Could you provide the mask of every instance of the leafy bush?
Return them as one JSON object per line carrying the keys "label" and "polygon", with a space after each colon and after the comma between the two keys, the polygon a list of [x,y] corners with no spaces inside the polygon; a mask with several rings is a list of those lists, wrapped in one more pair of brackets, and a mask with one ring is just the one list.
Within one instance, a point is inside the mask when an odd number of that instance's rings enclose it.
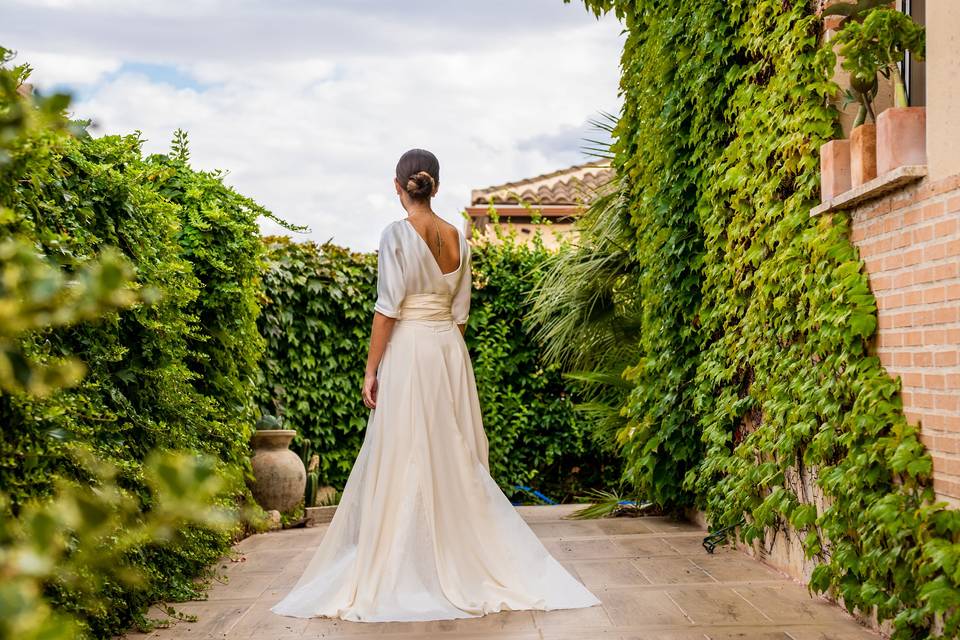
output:
{"label": "leafy bush", "polygon": [[[116,470],[116,484],[142,513],[157,508],[144,465],[149,453],[173,448],[190,450],[216,460],[216,473],[227,481],[218,504],[230,508],[247,498],[242,474],[248,467],[248,440],[255,414],[250,400],[262,346],[255,325],[261,247],[256,219],[264,211],[224,185],[218,175],[190,170],[182,143],[172,157],[143,157],[138,135],[91,138],[59,115],[67,100],[39,100],[40,109],[16,95],[30,69],[22,66],[0,72],[0,124],[3,141],[0,162],[0,236],[16,238],[55,269],[54,275],[38,279],[29,292],[48,305],[49,318],[21,328],[31,330],[19,338],[5,333],[4,354],[23,370],[59,372],[56,378],[33,377],[47,387],[75,381],[73,388],[41,397],[22,392],[39,389],[28,376],[13,372],[20,388],[5,384],[0,399],[0,488],[7,496],[2,518],[22,518],[34,508],[26,506],[51,496],[60,478],[80,487],[98,482],[75,453],[86,451]],[[177,545],[140,544],[122,548],[120,556],[149,581],[132,584],[111,573],[86,582],[47,580],[43,583],[57,611],[72,615],[81,633],[105,638],[141,621],[148,603],[197,594],[194,578],[229,547],[233,531],[203,525],[202,519],[181,530]],[[100,315],[96,305],[71,317],[88,321],[64,323],[57,318],[82,288],[61,295],[57,283],[63,279],[81,284],[123,263],[134,269],[134,290],[143,303]],[[63,369],[81,355],[87,375],[80,381],[77,368]],[[15,265],[23,250],[13,250],[6,264]],[[94,263],[96,257],[113,248],[113,258]]]}
{"label": "leafy bush", "polygon": [[[267,301],[259,323],[268,345],[264,361],[260,402],[265,411],[284,413],[287,425],[311,442],[314,452],[320,454],[320,482],[342,488],[361,444],[369,413],[360,397],[376,284],[376,254],[355,253],[332,244],[294,243],[282,238],[268,239],[268,262],[264,277]],[[585,422],[573,412],[570,393],[555,366],[546,366],[522,319],[526,296],[536,281],[547,252],[542,245],[524,246],[511,241],[498,245],[478,245],[474,253],[474,292],[466,341],[474,362],[485,427],[490,443],[491,472],[510,496],[513,485],[530,483],[559,499],[587,484],[600,483],[619,474],[616,462],[600,454],[587,435]]]}
{"label": "leafy bush", "polygon": [[313,449],[320,457],[320,482],[342,487],[362,442],[368,413],[360,397],[376,282],[376,255],[356,253],[332,244],[296,243],[284,238],[266,238],[267,251],[263,282],[266,299],[259,320],[260,331],[267,343],[262,365],[263,381],[259,389],[259,401],[265,412],[283,415],[285,427],[298,430],[298,441],[309,439]]}

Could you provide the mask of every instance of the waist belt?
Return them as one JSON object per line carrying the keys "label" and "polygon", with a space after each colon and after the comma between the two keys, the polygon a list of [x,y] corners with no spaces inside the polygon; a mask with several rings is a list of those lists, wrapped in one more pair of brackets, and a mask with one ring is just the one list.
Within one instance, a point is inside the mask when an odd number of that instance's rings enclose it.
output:
{"label": "waist belt", "polygon": [[410,294],[405,297],[401,305],[399,319],[404,320],[453,320],[451,309],[452,299],[451,294]]}

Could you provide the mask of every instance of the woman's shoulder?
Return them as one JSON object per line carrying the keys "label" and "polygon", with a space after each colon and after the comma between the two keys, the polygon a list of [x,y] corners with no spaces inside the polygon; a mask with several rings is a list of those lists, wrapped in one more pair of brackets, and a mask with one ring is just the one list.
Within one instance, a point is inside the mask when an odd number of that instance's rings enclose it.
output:
{"label": "woman's shoulder", "polygon": [[398,234],[398,230],[403,222],[402,218],[388,223],[382,228],[380,235],[380,242],[391,241],[395,239]]}

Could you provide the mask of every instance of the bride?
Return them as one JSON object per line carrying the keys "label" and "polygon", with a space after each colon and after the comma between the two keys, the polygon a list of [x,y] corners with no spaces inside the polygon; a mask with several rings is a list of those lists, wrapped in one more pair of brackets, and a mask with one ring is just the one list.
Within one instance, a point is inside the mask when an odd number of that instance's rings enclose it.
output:
{"label": "bride", "polygon": [[462,336],[470,308],[471,276],[470,246],[458,228],[440,219],[430,206],[439,182],[439,161],[429,150],[411,149],[397,163],[395,188],[408,217],[389,223],[380,236],[377,295],[362,397],[370,412],[365,437],[331,524],[297,584],[271,611],[299,618],[326,616],[361,622],[414,621],[467,618],[505,610],[564,609],[594,606],[601,602],[551,556],[489,474],[487,439],[483,427],[472,365]]}

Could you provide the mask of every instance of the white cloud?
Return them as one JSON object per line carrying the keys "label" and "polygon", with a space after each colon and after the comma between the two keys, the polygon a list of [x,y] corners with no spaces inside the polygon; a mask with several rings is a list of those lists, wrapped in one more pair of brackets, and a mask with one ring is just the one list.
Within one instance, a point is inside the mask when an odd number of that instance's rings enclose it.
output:
{"label": "white cloud", "polygon": [[[182,2],[153,3],[149,20],[118,0],[59,0],[55,9],[32,2],[19,4],[25,26],[6,47],[29,42],[32,56],[74,56],[76,85],[88,84],[74,110],[78,116],[94,118],[101,132],[144,131],[148,151],[165,151],[174,128],[188,129],[195,166],[229,170],[227,181],[285,219],[312,227],[311,237],[366,250],[374,248],[382,225],[405,215],[396,200],[392,180],[397,157],[410,146],[432,149],[441,160],[441,187],[434,208],[451,222],[459,222],[458,211],[468,204],[470,189],[542,173],[587,158],[578,152],[577,132],[601,111],[616,112],[620,27],[611,17],[598,22],[581,7],[550,0],[405,3],[401,12],[394,3],[357,0],[349,3],[245,2],[222,5],[211,0],[192,13]],[[167,66],[196,84],[167,82],[162,74],[136,69],[136,64]],[[35,79],[42,85],[64,82],[38,65]],[[107,14],[114,17],[109,29],[98,26]],[[42,31],[28,28],[33,22],[46,24]],[[263,232],[279,231],[268,221]],[[134,64],[130,73],[119,62]]]}
{"label": "white cloud", "polygon": [[41,81],[44,85],[51,86],[67,85],[78,86],[90,85],[100,80],[106,75],[119,69],[122,63],[121,59],[104,56],[78,55],[57,52],[22,50],[17,51],[17,62],[28,62],[34,70],[34,78]]}

